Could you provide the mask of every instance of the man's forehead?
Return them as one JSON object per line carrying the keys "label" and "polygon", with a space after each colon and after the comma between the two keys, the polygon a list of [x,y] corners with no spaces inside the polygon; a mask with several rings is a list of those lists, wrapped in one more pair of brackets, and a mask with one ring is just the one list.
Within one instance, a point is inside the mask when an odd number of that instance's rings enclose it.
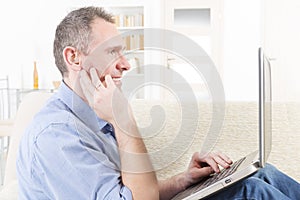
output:
{"label": "man's forehead", "polygon": [[121,36],[119,35],[120,36],[116,36],[108,39],[102,42],[100,42],[96,43],[96,45],[94,49],[97,50],[97,49],[100,50],[104,50],[118,48],[122,48],[124,46],[124,42]]}
{"label": "man's forehead", "polygon": [[110,48],[110,47],[123,45],[123,40],[121,35],[117,29],[115,25],[102,19],[97,19],[99,20],[96,20],[91,24],[92,28],[92,34],[93,42],[92,42],[95,46],[94,50],[95,49],[103,49]]}

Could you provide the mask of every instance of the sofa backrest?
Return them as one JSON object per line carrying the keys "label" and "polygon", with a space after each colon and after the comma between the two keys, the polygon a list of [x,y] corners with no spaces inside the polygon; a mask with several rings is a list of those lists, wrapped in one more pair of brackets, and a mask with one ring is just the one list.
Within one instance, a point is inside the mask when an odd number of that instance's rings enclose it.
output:
{"label": "sofa backrest", "polygon": [[4,178],[4,186],[8,184],[12,181],[13,181],[17,180],[16,171],[16,158],[20,140],[25,129],[34,116],[41,108],[50,97],[53,93],[37,91],[28,94],[23,98],[18,109],[15,120],[10,140],[10,144],[8,154]]}

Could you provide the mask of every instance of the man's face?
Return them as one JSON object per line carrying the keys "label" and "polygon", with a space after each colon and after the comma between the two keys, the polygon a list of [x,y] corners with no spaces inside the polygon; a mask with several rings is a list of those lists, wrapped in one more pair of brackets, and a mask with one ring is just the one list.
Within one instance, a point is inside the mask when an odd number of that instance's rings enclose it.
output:
{"label": "man's face", "polygon": [[84,57],[83,65],[83,69],[89,72],[90,68],[94,67],[97,71],[100,79],[103,83],[105,75],[109,74],[112,78],[117,86],[121,88],[121,79],[124,71],[129,70],[130,66],[123,54],[124,47],[122,38],[119,33],[114,24],[107,22],[102,19],[98,18],[91,24],[92,30],[92,40],[89,47],[90,50],[88,55]]}

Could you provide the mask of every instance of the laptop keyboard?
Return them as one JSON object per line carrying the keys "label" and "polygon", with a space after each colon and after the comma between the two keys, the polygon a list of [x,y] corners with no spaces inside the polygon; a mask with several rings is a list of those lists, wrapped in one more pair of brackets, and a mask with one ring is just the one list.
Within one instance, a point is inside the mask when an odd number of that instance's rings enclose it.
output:
{"label": "laptop keyboard", "polygon": [[201,182],[194,185],[190,187],[184,191],[178,194],[174,197],[173,196],[172,200],[182,199],[190,195],[207,187],[228,176],[234,173],[240,165],[245,159],[246,157],[243,158],[234,162],[230,167],[230,168],[223,169],[218,173],[213,174],[206,179]]}
{"label": "laptop keyboard", "polygon": [[195,190],[200,190],[211,185],[224,178],[234,173],[238,167],[245,159],[246,158],[243,158],[233,163],[230,167],[231,168],[222,169],[220,173],[214,174],[209,178]]}

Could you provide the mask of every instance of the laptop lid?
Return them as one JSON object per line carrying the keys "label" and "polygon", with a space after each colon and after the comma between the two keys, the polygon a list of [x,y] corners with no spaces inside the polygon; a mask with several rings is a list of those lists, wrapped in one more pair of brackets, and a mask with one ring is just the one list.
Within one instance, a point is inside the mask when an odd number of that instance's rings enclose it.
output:
{"label": "laptop lid", "polygon": [[[217,192],[225,187],[235,183],[243,178],[247,177],[258,170],[257,166],[258,167],[264,167],[271,150],[272,138],[272,103],[271,80],[271,67],[270,63],[268,59],[264,54],[262,48],[259,48],[258,54],[259,68],[259,134],[259,159],[257,159],[257,151],[255,151],[240,160],[246,161],[241,165],[241,168],[228,176],[225,175],[226,178],[216,179],[217,181],[212,185],[207,186],[205,182],[200,182],[194,185],[173,197],[174,200],[181,199],[197,199],[201,198],[206,197]],[[205,181],[209,181],[218,175],[215,175]],[[203,184],[205,188],[201,188]],[[199,191],[199,188],[204,189]]]}
{"label": "laptop lid", "polygon": [[269,60],[264,54],[262,48],[259,48],[259,138],[260,136],[259,143],[259,154],[260,167],[264,167],[265,164],[271,151],[272,143],[272,90],[271,85],[272,87],[271,72],[271,65]]}

